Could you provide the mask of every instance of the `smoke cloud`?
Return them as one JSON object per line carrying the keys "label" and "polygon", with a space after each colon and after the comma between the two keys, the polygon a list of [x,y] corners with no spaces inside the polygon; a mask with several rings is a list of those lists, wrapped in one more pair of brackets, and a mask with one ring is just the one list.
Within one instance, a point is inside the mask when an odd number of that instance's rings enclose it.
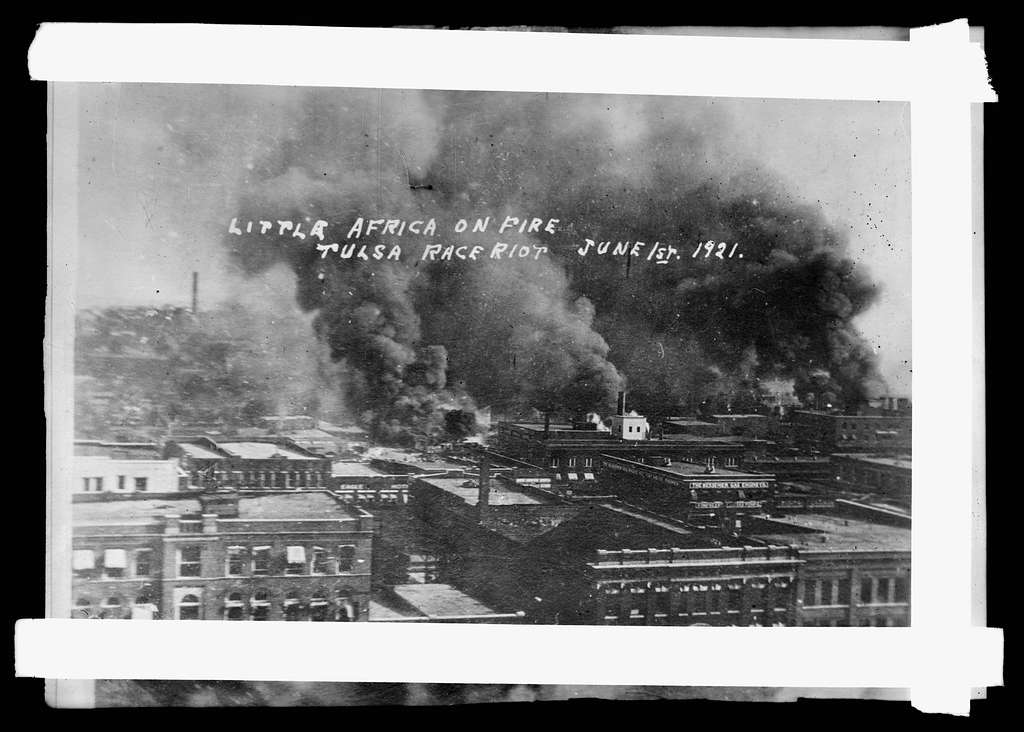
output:
{"label": "smoke cloud", "polygon": [[[735,145],[728,117],[709,100],[540,94],[334,90],[296,90],[286,106],[275,105],[275,121],[288,109],[279,144],[266,147],[239,183],[239,219],[326,220],[343,232],[356,217],[455,220],[459,218],[522,216],[555,217],[561,222],[555,235],[502,236],[502,241],[548,245],[551,255],[532,259],[429,262],[407,254],[399,262],[323,259],[310,241],[289,236],[225,236],[232,258],[251,275],[285,263],[295,275],[298,303],[312,317],[312,329],[339,365],[347,404],[379,439],[398,443],[441,433],[445,410],[486,405],[578,415],[610,409],[616,391],[628,384],[633,407],[656,415],[690,408],[713,395],[755,389],[762,380],[793,380],[797,395],[824,395],[836,404],[855,404],[880,382],[874,355],[852,323],[877,297],[877,288],[847,254],[845,233],[829,225],[819,206],[795,199],[786,186]],[[680,246],[684,259],[662,266],[615,257],[580,257],[575,252],[584,239],[659,242]],[[704,240],[739,242],[744,259],[689,259],[693,247]],[[493,243],[495,234],[455,234],[443,227],[434,241],[450,244]],[[375,233],[358,244],[423,244]]]}

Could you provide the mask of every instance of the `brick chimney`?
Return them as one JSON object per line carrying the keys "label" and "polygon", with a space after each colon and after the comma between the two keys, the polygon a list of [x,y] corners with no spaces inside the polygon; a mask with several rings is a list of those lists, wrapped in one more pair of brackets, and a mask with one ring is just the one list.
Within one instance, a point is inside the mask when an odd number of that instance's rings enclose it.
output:
{"label": "brick chimney", "polygon": [[618,392],[617,399],[617,414],[623,417],[626,413],[626,393],[624,390]]}

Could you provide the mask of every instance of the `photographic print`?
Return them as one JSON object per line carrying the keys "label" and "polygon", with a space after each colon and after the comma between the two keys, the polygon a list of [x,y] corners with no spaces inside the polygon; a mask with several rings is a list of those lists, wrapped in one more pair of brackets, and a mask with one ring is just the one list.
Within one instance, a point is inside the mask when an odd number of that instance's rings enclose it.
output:
{"label": "photographic print", "polygon": [[[52,574],[59,617],[81,620],[601,626],[896,628],[911,625],[912,354],[910,102],[899,101],[229,84],[55,82],[56,138],[75,154],[74,183],[54,192],[74,199],[76,241],[57,242],[74,254],[73,333],[55,333],[72,351],[70,446],[58,498],[68,504],[57,523],[70,551]],[[111,680],[93,684],[96,706],[280,706],[453,703],[578,698],[792,699],[794,689]],[[900,698],[903,690],[851,689],[837,695]]]}

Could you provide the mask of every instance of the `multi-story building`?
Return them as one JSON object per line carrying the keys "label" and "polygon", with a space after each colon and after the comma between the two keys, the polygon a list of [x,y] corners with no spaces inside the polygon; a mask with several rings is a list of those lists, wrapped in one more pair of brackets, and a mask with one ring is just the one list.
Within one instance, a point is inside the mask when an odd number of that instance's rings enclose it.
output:
{"label": "multi-story building", "polygon": [[795,410],[792,414],[792,434],[796,444],[829,453],[862,452],[877,452],[881,453],[908,452],[912,449],[912,416],[904,413],[893,413],[869,415],[856,415],[819,411]]}
{"label": "multi-story building", "polygon": [[343,505],[326,491],[244,494],[220,489],[178,498],[132,498],[99,500],[93,496],[78,496],[72,507],[74,617],[263,620],[362,621],[368,619],[374,517],[362,509]]}
{"label": "multi-story building", "polygon": [[607,455],[602,455],[604,469],[599,482],[601,494],[616,496],[623,501],[676,517],[695,525],[720,527],[732,533],[741,532],[743,515],[767,511],[774,494],[776,480],[773,475],[741,472],[736,470],[718,469],[706,464],[672,461],[665,457],[657,466]]}
{"label": "multi-story building", "polygon": [[726,546],[712,533],[690,529],[683,522],[615,501],[565,503],[542,491],[527,490],[504,479],[482,491],[473,480],[418,478],[411,484],[413,506],[420,511],[425,523],[437,529],[432,551],[437,558],[440,580],[462,587],[493,605],[524,608],[529,622],[571,624],[767,625],[794,624],[796,575],[800,560],[787,546]]}
{"label": "multi-story building", "polygon": [[286,439],[279,438],[212,439],[205,437],[173,439],[164,446],[164,458],[178,458],[194,484],[206,487],[221,485],[247,490],[264,489],[321,489],[328,486],[332,472],[331,459],[306,449]]}
{"label": "multi-story building", "polygon": [[804,513],[777,519],[759,519],[748,521],[747,529],[750,535],[769,542],[787,544],[797,550],[802,561],[796,593],[796,625],[856,626],[907,626],[910,621],[910,528],[854,518],[848,515]]}
{"label": "multi-story building", "polygon": [[879,455],[838,454],[833,456],[839,485],[844,489],[891,496],[910,498],[912,480],[912,461],[909,456],[895,455],[891,456]]}

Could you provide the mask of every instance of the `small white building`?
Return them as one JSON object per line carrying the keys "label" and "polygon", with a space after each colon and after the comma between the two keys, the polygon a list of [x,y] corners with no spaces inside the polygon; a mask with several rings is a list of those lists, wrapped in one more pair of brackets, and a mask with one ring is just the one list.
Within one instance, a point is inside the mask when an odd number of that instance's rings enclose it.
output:
{"label": "small white building", "polygon": [[618,438],[626,440],[645,440],[649,437],[650,427],[646,417],[636,414],[636,412],[631,412],[628,414],[620,414],[612,416],[612,423],[611,430],[613,435]]}
{"label": "small white building", "polygon": [[94,455],[74,457],[72,491],[76,493],[169,493],[188,488],[188,474],[180,468],[179,461],[175,458],[163,460],[151,459],[115,459],[105,456]]}

